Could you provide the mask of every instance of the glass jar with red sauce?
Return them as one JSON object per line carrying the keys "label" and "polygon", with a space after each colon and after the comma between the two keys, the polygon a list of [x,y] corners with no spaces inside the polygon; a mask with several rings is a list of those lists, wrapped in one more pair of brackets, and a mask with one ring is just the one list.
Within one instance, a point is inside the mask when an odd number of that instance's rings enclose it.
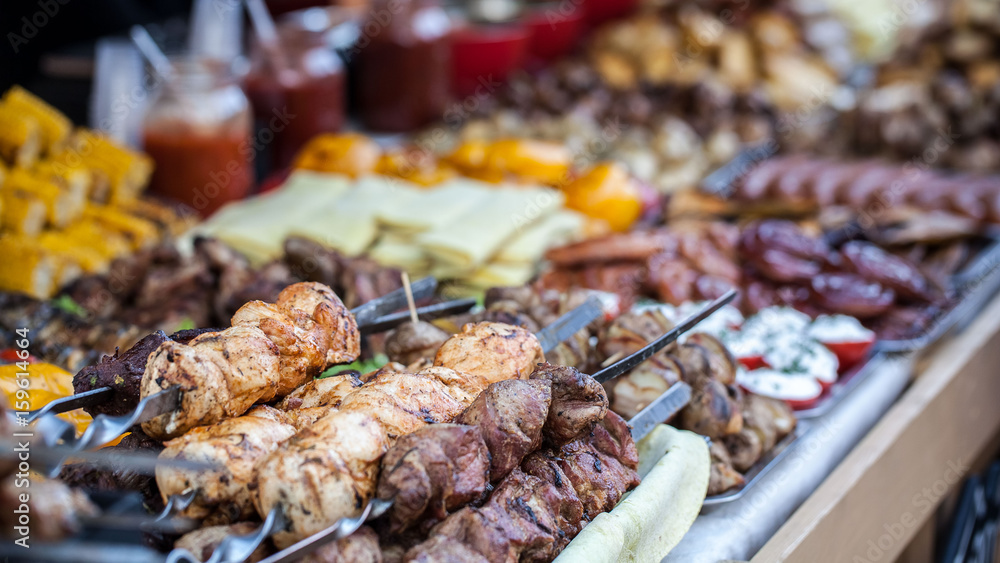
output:
{"label": "glass jar with red sauce", "polygon": [[358,107],[363,126],[376,131],[393,132],[411,131],[442,119],[450,98],[450,57],[452,24],[448,16],[437,0],[375,0],[360,31],[360,38],[350,54],[356,64],[356,71]]}
{"label": "glass jar with red sauce", "polygon": [[154,159],[155,167],[150,186],[150,192],[190,205],[203,216],[207,216],[227,202],[243,198],[249,193],[253,183],[251,131],[252,121],[249,102],[230,71],[221,64],[195,59],[172,60],[173,74],[152,103],[143,123],[144,150]]}
{"label": "glass jar with red sauce", "polygon": [[259,149],[270,156],[270,169],[288,168],[299,149],[317,134],[342,130],[345,118],[345,81],[343,64],[335,51],[325,40],[325,29],[309,29],[301,18],[284,21],[278,28],[280,44],[272,49],[256,44],[252,53],[251,70],[245,80],[245,87],[254,111]]}

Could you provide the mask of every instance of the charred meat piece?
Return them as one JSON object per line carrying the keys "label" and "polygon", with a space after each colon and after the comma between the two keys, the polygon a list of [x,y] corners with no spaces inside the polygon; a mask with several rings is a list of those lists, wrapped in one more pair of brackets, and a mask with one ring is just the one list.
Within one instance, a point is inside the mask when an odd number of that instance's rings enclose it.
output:
{"label": "charred meat piece", "polygon": [[872,244],[859,241],[851,241],[842,246],[841,253],[845,265],[863,278],[871,282],[876,282],[895,291],[901,297],[923,301],[932,301],[934,297],[930,283],[917,267],[900,257],[891,254]]}
{"label": "charred meat piece", "polygon": [[569,480],[582,504],[585,518],[591,520],[602,512],[610,511],[618,502],[624,493],[639,484],[640,479],[635,470],[625,465],[620,461],[598,449],[591,439],[577,439],[565,445],[558,450],[559,465]]}
{"label": "charred meat piece", "polygon": [[398,362],[404,365],[410,365],[422,359],[426,359],[432,362],[439,348],[449,338],[449,334],[432,324],[423,321],[415,323],[409,322],[402,324],[388,333],[384,345],[386,353],[390,360]]}
{"label": "charred meat piece", "polygon": [[878,316],[889,310],[895,301],[895,292],[876,282],[869,281],[855,274],[837,273],[823,273],[811,279],[811,293],[817,303],[827,311],[853,316],[860,319],[866,319]]}
{"label": "charred meat piece", "polygon": [[591,430],[595,423],[605,418],[608,408],[608,398],[603,387],[596,380],[572,367],[558,366],[543,362],[531,375],[532,380],[546,381],[550,383],[551,393],[551,401],[546,422],[543,428],[543,436],[547,443],[557,447]]}
{"label": "charred meat piece", "polygon": [[90,407],[85,407],[85,411],[92,416],[103,414],[114,416],[124,415],[134,410],[140,399],[140,386],[149,356],[163,344],[169,340],[161,330],[145,337],[123,353],[104,357],[95,365],[86,367],[76,374],[73,379],[74,392],[78,394],[103,387],[111,387],[115,392],[111,399]]}
{"label": "charred meat piece", "polygon": [[735,397],[730,392],[737,393],[736,387],[729,387],[716,380],[709,380],[697,386],[693,386],[692,400],[680,413],[680,427],[713,439],[719,439],[724,436],[737,433],[742,429],[743,423],[738,401],[739,397]]}
{"label": "charred meat piece", "polygon": [[478,428],[455,424],[436,424],[427,426],[399,439],[384,456],[376,494],[379,498],[394,498],[395,502],[388,514],[390,532],[394,534],[416,525],[424,534],[435,524],[457,509],[483,497],[489,484],[490,454]]}
{"label": "charred meat piece", "polygon": [[461,413],[465,405],[454,398],[449,392],[447,386],[437,379],[426,375],[403,372],[379,375],[347,395],[341,402],[340,411],[346,412],[351,411],[362,413],[377,413],[379,422],[392,440],[410,433],[430,423],[450,422]]}
{"label": "charred meat piece", "polygon": [[710,496],[721,494],[733,488],[741,486],[745,483],[744,477],[733,468],[732,461],[726,448],[723,444],[713,441],[710,446],[711,466],[710,478],[708,488],[707,495]]}
{"label": "charred meat piece", "polygon": [[551,384],[547,381],[535,380],[525,381],[513,379],[492,384],[476,398],[474,402],[457,417],[454,422],[467,425],[478,426],[491,455],[490,470],[490,481],[498,481],[519,465],[526,455],[539,448],[542,442],[542,431],[547,419],[552,399]]}

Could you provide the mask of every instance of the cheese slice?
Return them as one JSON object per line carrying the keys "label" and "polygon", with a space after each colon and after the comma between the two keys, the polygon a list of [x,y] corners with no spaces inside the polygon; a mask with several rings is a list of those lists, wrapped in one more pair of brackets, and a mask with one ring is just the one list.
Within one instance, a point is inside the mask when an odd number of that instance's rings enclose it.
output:
{"label": "cheese slice", "polygon": [[554,190],[543,188],[516,188],[502,186],[488,194],[487,199],[475,208],[461,214],[458,218],[441,228],[418,235],[415,240],[437,261],[457,267],[474,267],[483,264],[499,250],[500,246],[520,229],[526,228],[548,213],[559,200],[558,193]]}
{"label": "cheese slice", "polygon": [[410,233],[424,232],[442,228],[459,219],[462,214],[482,206],[491,192],[497,190],[493,185],[463,178],[451,180],[433,188],[419,188],[415,195],[404,201],[405,205],[395,205],[378,210],[378,219],[386,229]]}
{"label": "cheese slice", "polygon": [[516,235],[504,244],[493,259],[495,262],[510,263],[527,263],[532,264],[541,259],[547,249],[573,241],[581,236],[586,224],[586,217],[575,211],[564,209],[560,209],[548,215]]}
{"label": "cheese slice", "polygon": [[534,272],[535,267],[534,263],[491,263],[480,267],[464,280],[469,284],[482,288],[513,286],[523,285],[530,280]]}
{"label": "cheese slice", "polygon": [[325,205],[308,205],[308,210],[298,217],[289,234],[300,235],[335,249],[349,256],[355,256],[363,253],[377,240],[379,227],[376,215],[380,209],[393,206],[393,200],[408,189],[417,189],[405,181],[377,176],[369,176],[360,179],[346,191],[342,197]]}

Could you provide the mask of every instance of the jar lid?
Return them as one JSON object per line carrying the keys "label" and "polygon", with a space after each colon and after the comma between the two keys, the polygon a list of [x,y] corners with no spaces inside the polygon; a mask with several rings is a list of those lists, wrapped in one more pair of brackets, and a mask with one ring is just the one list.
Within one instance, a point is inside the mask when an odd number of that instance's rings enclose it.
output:
{"label": "jar lid", "polygon": [[470,23],[485,24],[506,23],[517,20],[520,16],[524,8],[522,0],[469,0],[466,4],[466,17]]}

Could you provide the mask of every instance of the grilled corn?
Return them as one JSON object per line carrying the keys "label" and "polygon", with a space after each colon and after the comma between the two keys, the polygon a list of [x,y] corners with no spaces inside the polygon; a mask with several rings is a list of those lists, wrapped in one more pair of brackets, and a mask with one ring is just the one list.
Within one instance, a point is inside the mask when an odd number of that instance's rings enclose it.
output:
{"label": "grilled corn", "polygon": [[49,299],[56,288],[57,267],[52,257],[45,255],[40,248],[33,244],[30,240],[17,236],[6,235],[0,237],[0,254],[4,259],[0,261],[0,288],[6,291],[21,292],[40,299]]}
{"label": "grilled corn", "polygon": [[39,235],[44,227],[46,220],[46,207],[43,201],[35,194],[21,190],[5,189],[0,191],[0,225],[4,230],[31,237],[35,237]]}
{"label": "grilled corn", "polygon": [[57,228],[64,228],[81,217],[86,204],[85,194],[79,191],[75,193],[67,189],[61,188],[59,184],[39,177],[27,170],[18,168],[12,170],[5,181],[3,191],[9,190],[22,191],[34,194],[45,204],[47,220],[53,226]]}
{"label": "grilled corn", "polygon": [[65,143],[72,129],[72,123],[67,117],[40,99],[19,86],[13,86],[4,95],[0,104],[22,115],[29,116],[36,120],[40,129],[42,154],[51,154],[60,150]]}
{"label": "grilled corn", "polygon": [[41,135],[37,120],[5,105],[0,105],[0,155],[7,163],[20,167],[29,167],[37,160],[41,147]]}

